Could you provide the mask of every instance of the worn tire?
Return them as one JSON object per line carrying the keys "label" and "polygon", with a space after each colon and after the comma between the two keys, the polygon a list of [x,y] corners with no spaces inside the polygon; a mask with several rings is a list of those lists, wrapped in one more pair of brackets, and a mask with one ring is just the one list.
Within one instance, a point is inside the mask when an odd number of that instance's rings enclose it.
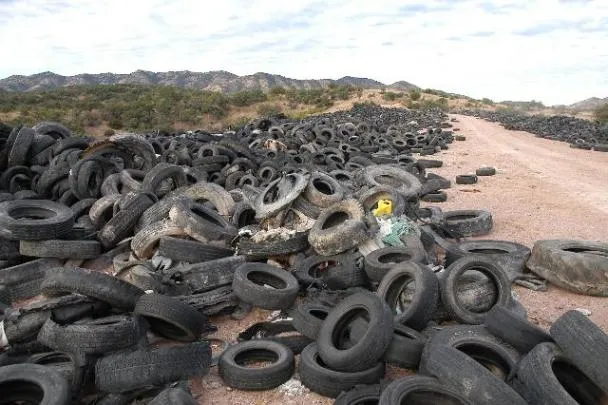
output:
{"label": "worn tire", "polygon": [[471,324],[482,324],[487,314],[491,307],[486,311],[476,312],[469,308],[465,307],[458,297],[457,291],[458,279],[466,272],[472,270],[479,271],[489,278],[493,283],[495,287],[497,296],[493,305],[509,306],[512,300],[511,289],[511,283],[508,278],[505,271],[490,260],[485,260],[474,257],[463,257],[455,262],[446,269],[446,273],[441,282],[441,301],[446,309],[452,317],[462,323]]}
{"label": "worn tire", "polygon": [[364,265],[365,272],[370,280],[375,281],[379,281],[396,265],[405,262],[412,262],[423,263],[426,259],[426,252],[423,251],[414,247],[402,246],[387,246],[374,251],[365,256]]}
{"label": "worn tire", "polygon": [[[293,304],[297,296],[299,289],[298,280],[288,272],[270,265],[259,263],[244,263],[235,270],[232,286],[235,295],[242,301],[264,309],[287,309]],[[265,288],[265,284],[273,286],[273,289]]]}
{"label": "worn tire", "polygon": [[[37,240],[56,239],[68,233],[72,229],[74,222],[73,214],[69,207],[52,201],[42,200],[15,200],[0,203],[0,236],[10,239],[23,240]],[[36,219],[30,219],[29,216],[36,216]]]}
{"label": "worn tire", "polygon": [[[319,354],[324,362],[333,369],[340,371],[360,371],[370,368],[380,360],[390,345],[393,335],[393,315],[385,302],[375,295],[367,292],[360,292],[348,296],[329,312],[320,329],[317,336],[317,343]],[[338,341],[337,336],[341,336],[354,320],[361,316],[368,318],[367,329],[355,345],[348,348]]]}
{"label": "worn tire", "polygon": [[150,401],[147,405],[197,405],[198,403],[192,396],[190,393],[181,388],[167,388],[161,392]]}
{"label": "worn tire", "polygon": [[138,350],[128,353],[118,353],[109,355],[97,361],[95,368],[95,378],[96,386],[102,391],[115,393],[124,392],[150,385],[161,385],[194,376],[203,376],[208,372],[211,362],[211,350],[208,342],[197,342],[183,346],[165,347],[149,350]]}
{"label": "worn tire", "polygon": [[476,170],[476,175],[479,176],[492,176],[496,174],[496,169],[493,167],[482,167]]}
{"label": "worn tire", "polygon": [[[295,366],[294,353],[285,346],[276,342],[265,340],[257,339],[232,345],[222,353],[218,363],[219,374],[227,386],[242,390],[269,390],[277,387],[290,379],[294,372]],[[269,366],[250,368],[244,363],[248,361],[273,361]]]}
{"label": "worn tire", "polygon": [[97,241],[77,240],[55,240],[31,241],[21,240],[19,250],[22,255],[26,256],[44,258],[80,259],[88,259],[95,258],[101,254],[102,250],[101,244]]}
{"label": "worn tire", "polygon": [[521,356],[517,350],[499,338],[495,336],[483,326],[479,325],[456,325],[445,327],[432,337],[428,341],[424,349],[424,353],[434,350],[439,346],[446,346],[454,348],[460,351],[479,363],[495,376],[505,381],[509,381],[515,374],[516,368]]}
{"label": "worn tire", "polygon": [[303,302],[289,312],[292,318],[292,323],[295,329],[303,335],[311,339],[316,340],[319,331],[323,322],[327,317],[332,308],[319,302],[312,301],[310,302]]}
{"label": "worn tire", "polygon": [[103,354],[133,346],[142,338],[143,332],[140,321],[135,317],[119,315],[91,320],[84,320],[71,324],[61,325],[48,318],[38,333],[38,341],[55,350],[71,353],[96,354]]}
{"label": "worn tire", "polygon": [[475,404],[518,405],[527,405],[526,401],[516,392],[502,380],[498,378],[483,366],[465,354],[452,347],[439,345],[432,350],[425,350],[421,359],[420,374],[431,376],[436,378],[448,387],[460,393],[468,400]]}
{"label": "worn tire", "polygon": [[370,238],[370,233],[366,224],[363,220],[364,216],[363,208],[357,200],[349,199],[323,210],[319,217],[318,217],[309,233],[308,239],[310,244],[318,254],[329,256],[341,253],[349,249]]}
{"label": "worn tire", "polygon": [[455,179],[456,184],[473,184],[477,183],[478,180],[477,175],[469,174],[465,175],[457,175]]}
{"label": "worn tire", "polygon": [[555,321],[551,327],[550,331],[553,338],[563,352],[570,360],[577,367],[587,376],[593,381],[608,395],[608,335],[588,318],[578,311],[573,310],[567,312]]}
{"label": "worn tire", "polygon": [[553,284],[577,293],[604,297],[608,296],[608,256],[608,244],[590,241],[562,240],[541,240],[534,244],[530,258],[527,263],[527,267],[534,273]]}
{"label": "worn tire", "polygon": [[103,273],[86,269],[78,268],[56,268],[48,270],[44,281],[41,286],[42,292],[48,295],[51,294],[70,292],[86,295],[108,303],[114,307],[131,311],[134,307],[140,296],[144,294],[142,290],[130,284],[119,279]]}
{"label": "worn tire", "polygon": [[197,340],[208,327],[208,318],[190,306],[174,298],[157,294],[145,294],[140,297],[133,312],[144,317],[148,322],[152,331],[170,339],[186,342],[191,342]]}
{"label": "worn tire", "polygon": [[528,247],[518,243],[508,241],[492,240],[468,240],[455,244],[451,244],[446,250],[445,266],[449,266],[455,261],[465,256],[472,256],[490,259],[496,264],[504,268],[511,280],[522,274],[525,267],[526,262],[530,256],[531,251]]}
{"label": "worn tire", "polygon": [[458,210],[456,211],[449,211],[444,213],[445,228],[451,233],[459,237],[480,236],[488,234],[491,230],[493,226],[493,222],[491,212],[484,210]]}
{"label": "worn tire", "polygon": [[523,354],[527,353],[537,345],[544,342],[552,342],[553,340],[550,335],[510,309],[502,306],[494,306],[488,313],[485,319],[484,323],[487,329],[496,336],[517,349]]}
{"label": "worn tire", "polygon": [[604,392],[587,376],[553,343],[546,342],[538,345],[523,358],[518,367],[517,378],[513,381],[513,385],[518,391],[530,404],[549,405],[602,404],[602,399],[606,399],[608,393]]}
{"label": "worn tire", "polygon": [[[386,302],[394,315],[395,322],[409,326],[417,330],[422,330],[428,323],[438,305],[439,293],[439,285],[438,280],[434,272],[427,267],[411,262],[405,262],[397,265],[383,277],[378,288],[376,293],[382,300]],[[402,295],[407,287],[410,283],[414,283],[415,288],[409,304],[403,309]]]}
{"label": "worn tire", "polygon": [[42,365],[34,364],[16,364],[0,367],[0,401],[4,404],[31,403],[43,405],[68,405],[71,403],[69,382],[57,372]]}
{"label": "worn tire", "polygon": [[157,251],[161,256],[170,258],[174,260],[178,260],[193,263],[199,263],[227,257],[234,256],[234,251],[230,249],[201,243],[197,241],[166,236],[160,237]]}
{"label": "worn tire", "polygon": [[335,398],[343,391],[347,391],[358,385],[365,384],[377,384],[384,375],[385,368],[384,363],[380,362],[375,364],[370,368],[359,372],[342,372],[333,370],[327,367],[322,361],[318,353],[316,344],[311,344],[302,351],[298,369],[301,382],[312,391],[324,396]]}
{"label": "worn tire", "polygon": [[467,405],[473,405],[473,403],[465,398],[460,392],[446,386],[440,381],[432,377],[418,376],[408,376],[394,381],[384,388],[379,398],[378,405],[391,405],[412,403],[425,404]]}
{"label": "worn tire", "polygon": [[183,229],[186,234],[195,239],[201,242],[205,242],[219,240],[229,242],[233,239],[237,232],[233,225],[218,213],[208,208],[189,199],[181,199],[173,205],[169,212],[169,216],[174,223]]}

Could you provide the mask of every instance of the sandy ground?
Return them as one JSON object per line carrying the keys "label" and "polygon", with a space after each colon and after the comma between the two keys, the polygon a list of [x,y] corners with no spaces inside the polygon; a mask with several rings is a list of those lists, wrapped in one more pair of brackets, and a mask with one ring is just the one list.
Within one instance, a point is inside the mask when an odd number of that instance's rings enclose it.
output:
{"label": "sandy ground", "polygon": [[[455,116],[459,121],[454,124],[467,139],[462,142],[454,142],[448,150],[430,158],[443,160],[444,167],[429,170],[453,180],[457,174],[474,173],[475,169],[484,166],[495,166],[499,172],[493,177],[480,177],[479,183],[474,185],[454,185],[448,192],[448,202],[439,204],[443,210],[460,209],[489,209],[494,215],[494,228],[488,238],[517,241],[531,247],[539,239],[562,238],[608,240],[608,154],[569,148],[568,144],[537,138],[527,132],[509,131],[497,124],[466,116]],[[547,292],[534,292],[517,286],[515,290],[528,311],[530,320],[547,329],[555,319],[568,310],[582,307],[593,312],[590,318],[608,333],[608,299],[579,295],[551,286]],[[199,404],[286,404],[332,404],[333,400],[306,391],[291,396],[277,389],[265,392],[253,393],[242,392],[224,387],[217,373],[217,368],[213,368],[210,375],[193,384]],[[252,323],[264,320],[271,314],[267,311],[256,310],[243,321],[217,319],[220,329],[217,335],[229,340]],[[403,375],[402,371],[391,369],[388,373],[388,378]]]}

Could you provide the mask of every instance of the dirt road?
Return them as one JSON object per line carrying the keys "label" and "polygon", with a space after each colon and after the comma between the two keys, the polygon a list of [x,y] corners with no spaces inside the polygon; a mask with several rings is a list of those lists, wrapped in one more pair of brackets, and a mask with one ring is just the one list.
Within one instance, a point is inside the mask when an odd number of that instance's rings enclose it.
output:
{"label": "dirt road", "polygon": [[[488,238],[517,241],[531,247],[535,241],[541,239],[566,238],[608,241],[608,153],[596,152],[570,148],[568,144],[535,137],[527,132],[506,130],[498,124],[467,116],[455,116],[459,122],[454,124],[467,139],[463,142],[454,142],[448,150],[435,157],[444,161],[444,167],[432,171],[453,180],[456,174],[473,173],[479,167],[489,165],[497,168],[497,175],[490,177],[481,177],[476,185],[454,185],[448,192],[448,201],[439,205],[444,209],[484,208],[492,211],[495,226]],[[591,318],[608,332],[608,299],[578,295],[553,287],[547,292],[535,292],[517,287],[515,289],[529,312],[530,318],[542,327],[547,327],[560,315],[569,309],[584,308],[592,311]]]}
{"label": "dirt road", "polygon": [[[485,208],[493,213],[495,226],[488,238],[518,241],[531,247],[535,240],[550,238],[566,238],[608,240],[608,154],[569,148],[568,144],[536,138],[529,133],[505,130],[500,125],[464,116],[454,116],[460,121],[455,124],[468,139],[463,142],[454,142],[448,150],[430,158],[443,160],[444,167],[431,170],[454,181],[455,175],[469,173],[482,166],[494,166],[499,170],[496,176],[482,178],[475,186],[454,185],[448,192],[448,202],[439,204],[443,210]],[[555,319],[569,309],[584,308],[592,311],[591,318],[608,332],[608,299],[578,295],[551,286],[548,292],[534,292],[519,287],[515,289],[533,322],[546,329]],[[292,391],[293,397],[278,390],[255,393],[241,392],[224,387],[217,373],[217,368],[213,368],[210,375],[192,385],[199,404],[260,404],[302,405],[309,404],[329,405],[334,401],[306,391],[299,393],[296,386]],[[218,320],[219,336],[233,340],[237,333],[256,321],[264,320],[270,312],[257,310],[242,322]],[[390,370],[389,375],[395,377],[395,370]]]}

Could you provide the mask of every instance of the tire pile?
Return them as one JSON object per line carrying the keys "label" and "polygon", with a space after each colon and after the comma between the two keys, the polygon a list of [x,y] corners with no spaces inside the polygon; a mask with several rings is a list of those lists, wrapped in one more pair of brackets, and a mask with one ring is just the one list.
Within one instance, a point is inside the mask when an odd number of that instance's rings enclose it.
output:
{"label": "tire pile", "polygon": [[463,110],[458,114],[474,116],[480,118],[493,122],[497,122],[503,125],[504,129],[513,130],[526,131],[534,134],[538,137],[559,141],[567,142],[574,148],[599,151],[604,152],[608,152],[608,124],[600,125],[599,123],[568,116],[557,115],[553,116],[531,115],[510,111]]}
{"label": "tire pile", "polygon": [[[531,250],[514,242],[482,240],[467,241],[460,238],[489,234],[494,220],[487,210],[442,211],[439,207],[420,208],[420,200],[450,186],[450,181],[426,171],[442,162],[413,158],[412,153],[431,154],[446,148],[454,139],[442,112],[416,112],[359,106],[350,111],[294,122],[284,117],[260,118],[234,132],[219,136],[200,131],[182,134],[118,134],[100,142],[74,136],[61,124],[44,122],[32,128],[0,128],[0,304],[0,404],[195,404],[186,380],[204,375],[215,365],[226,386],[245,391],[277,388],[295,375],[312,391],[336,399],[336,404],[375,403],[542,404],[599,403],[607,393],[608,336],[578,312],[567,313],[553,325],[550,335],[527,322],[524,308],[511,295],[511,284],[529,276],[523,273],[527,260],[531,269],[551,280],[550,268],[566,255],[575,255],[578,269],[602,268],[608,258],[597,254],[591,263],[585,251],[608,252],[604,245],[546,243]],[[278,320],[255,324],[238,335],[238,343],[228,344],[220,355],[212,355],[209,338],[224,315],[242,320],[253,307],[282,312]],[[417,375],[385,384],[385,364],[419,371]],[[601,295],[607,291],[601,285],[590,293]],[[565,288],[574,283],[557,277]],[[461,324],[444,327],[445,320]]]}

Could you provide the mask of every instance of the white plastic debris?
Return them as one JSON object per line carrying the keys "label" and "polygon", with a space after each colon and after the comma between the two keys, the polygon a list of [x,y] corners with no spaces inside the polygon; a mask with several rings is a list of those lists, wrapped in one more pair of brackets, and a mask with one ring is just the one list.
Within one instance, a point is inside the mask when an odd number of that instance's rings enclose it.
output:
{"label": "white plastic debris", "polygon": [[4,330],[4,321],[0,321],[0,347],[6,347],[10,344],[9,343]]}
{"label": "white plastic debris", "polygon": [[590,316],[592,313],[592,311],[588,309],[582,308],[575,308],[575,310],[581,313],[586,316]]}
{"label": "white plastic debris", "polygon": [[286,396],[291,397],[298,397],[303,395],[310,390],[302,384],[298,379],[292,378],[277,388],[279,391]]}

